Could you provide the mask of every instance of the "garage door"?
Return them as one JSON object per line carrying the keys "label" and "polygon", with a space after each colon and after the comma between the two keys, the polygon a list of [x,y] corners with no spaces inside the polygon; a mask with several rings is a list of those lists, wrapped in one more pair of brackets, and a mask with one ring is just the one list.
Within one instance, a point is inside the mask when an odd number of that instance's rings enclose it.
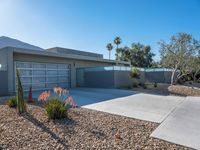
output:
{"label": "garage door", "polygon": [[15,62],[15,68],[20,70],[21,75],[21,79],[24,91],[28,91],[31,85],[34,91],[35,90],[40,90],[51,89],[54,87],[70,88],[70,65],[68,64],[64,64],[46,63],[26,62]]}

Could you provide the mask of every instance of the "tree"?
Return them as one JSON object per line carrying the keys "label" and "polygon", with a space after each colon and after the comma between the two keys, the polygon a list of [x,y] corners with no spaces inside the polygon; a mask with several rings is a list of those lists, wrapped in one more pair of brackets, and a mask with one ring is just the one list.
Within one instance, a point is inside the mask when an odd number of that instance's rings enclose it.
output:
{"label": "tree", "polygon": [[200,55],[196,60],[194,69],[195,68],[196,68],[194,72],[193,77],[194,82],[198,82],[196,81],[200,82]]}
{"label": "tree", "polygon": [[162,68],[162,66],[161,66],[159,61],[153,61],[150,66],[150,68]]}
{"label": "tree", "polygon": [[198,57],[194,57],[190,58],[190,61],[188,67],[188,71],[189,69],[191,73],[190,74],[194,82],[200,81],[200,76],[199,78],[200,72],[200,56],[196,56]]}
{"label": "tree", "polygon": [[117,46],[116,51],[116,60],[118,60],[118,55],[119,51],[118,53],[118,47],[121,43],[121,38],[117,36],[114,40],[114,42],[116,45]]}
{"label": "tree", "polygon": [[108,43],[106,47],[109,52],[109,58],[110,60],[110,55],[111,51],[113,48],[112,44],[110,43]]}
{"label": "tree", "polygon": [[150,67],[152,66],[153,58],[154,55],[151,51],[151,47],[147,45],[146,47],[145,45],[138,43],[133,43],[131,47],[132,48],[127,47],[119,48],[118,51],[119,60],[123,61],[127,61],[131,62],[131,65],[135,67]]}
{"label": "tree", "polygon": [[[164,42],[166,41],[161,41],[159,42],[160,46],[161,61],[161,65],[164,67],[165,67],[173,69],[171,79],[171,84],[175,84],[179,79],[189,74],[191,74],[192,70],[190,69],[195,66],[193,62],[193,58],[194,58],[197,56],[198,52],[200,49],[200,43],[196,40],[189,34],[185,33],[179,33],[173,36],[172,36],[169,43]],[[175,80],[175,75],[177,72],[178,74]]]}

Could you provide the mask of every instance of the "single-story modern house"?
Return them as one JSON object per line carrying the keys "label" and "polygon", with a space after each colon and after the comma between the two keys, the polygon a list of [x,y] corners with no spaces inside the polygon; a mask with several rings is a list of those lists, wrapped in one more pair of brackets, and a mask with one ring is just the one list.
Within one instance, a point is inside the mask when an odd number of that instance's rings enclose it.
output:
{"label": "single-story modern house", "polygon": [[35,50],[25,49],[13,47],[6,47],[0,49],[0,95],[10,95],[16,92],[16,69],[19,69],[21,73],[21,78],[23,85],[24,91],[28,91],[30,86],[32,86],[33,90],[38,90],[51,89],[56,86],[59,86],[65,88],[77,87],[77,69],[80,68],[93,67],[116,66],[130,66],[130,62],[126,62],[104,59],[103,55],[99,54],[81,51],[64,48],[57,47],[44,50]]}

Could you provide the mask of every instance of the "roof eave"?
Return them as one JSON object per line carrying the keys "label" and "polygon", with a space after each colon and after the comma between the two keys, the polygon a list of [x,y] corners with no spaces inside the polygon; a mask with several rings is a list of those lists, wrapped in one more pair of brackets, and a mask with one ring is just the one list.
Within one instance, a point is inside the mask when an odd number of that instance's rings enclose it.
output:
{"label": "roof eave", "polygon": [[69,59],[84,60],[99,62],[101,62],[114,63],[112,64],[116,63],[130,65],[130,63],[129,62],[119,61],[105,59],[95,58],[84,56],[77,55],[67,54],[61,54],[52,52],[44,51],[28,50],[28,51],[24,49],[14,48],[13,47],[13,52],[15,53],[26,54],[33,55],[37,55],[51,57],[67,58]]}

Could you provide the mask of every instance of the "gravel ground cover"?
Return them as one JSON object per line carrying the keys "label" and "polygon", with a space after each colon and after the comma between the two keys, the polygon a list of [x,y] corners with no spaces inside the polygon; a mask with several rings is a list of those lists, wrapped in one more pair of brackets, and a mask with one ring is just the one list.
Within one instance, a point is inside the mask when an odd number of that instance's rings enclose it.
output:
{"label": "gravel ground cover", "polygon": [[188,96],[200,96],[200,88],[196,87],[189,86],[177,85],[171,85],[173,86],[169,86],[168,89],[169,92],[177,95]]}
{"label": "gravel ground cover", "polygon": [[0,104],[0,149],[8,149],[12,150],[14,149],[18,150],[22,149],[26,150],[39,149],[82,149],[113,149],[130,150],[128,149],[138,150],[147,149],[145,150],[158,149],[167,149],[165,150],[174,149],[190,149],[181,146],[156,139],[149,137],[152,132],[159,124],[129,118],[86,109],[81,108],[71,109],[68,114],[69,119],[55,120],[53,121],[48,119],[46,116],[43,108],[39,106],[33,105],[27,105],[27,110],[28,112],[20,116],[16,113],[16,110],[7,106],[8,105]]}
{"label": "gravel ground cover", "polygon": [[177,85],[161,84],[163,85],[158,84],[158,87],[155,87],[151,85],[148,85],[146,89],[145,89],[142,87],[133,88],[134,91],[138,91],[140,92],[152,94],[169,95],[186,96],[200,96],[200,84],[196,85],[195,84],[191,85],[190,84],[184,85]]}

